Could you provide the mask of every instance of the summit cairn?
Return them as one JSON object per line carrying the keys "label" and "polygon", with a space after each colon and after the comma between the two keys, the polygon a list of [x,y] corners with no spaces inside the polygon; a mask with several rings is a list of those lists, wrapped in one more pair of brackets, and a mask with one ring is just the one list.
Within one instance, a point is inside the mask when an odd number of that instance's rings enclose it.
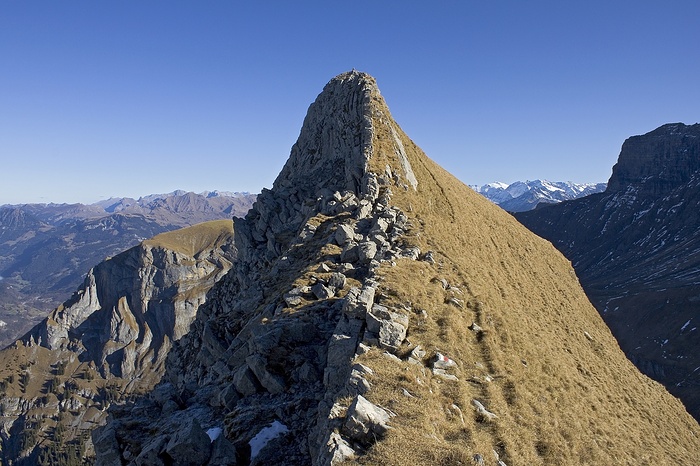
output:
{"label": "summit cairn", "polygon": [[[497,458],[502,464],[640,464],[652,460],[682,465],[700,451],[698,426],[678,402],[630,364],[583,293],[568,262],[552,246],[528,232],[511,217],[437,166],[406,136],[392,117],[372,76],[353,70],[333,78],[309,108],[299,138],[272,189],[263,191],[245,218],[235,220],[235,243],[239,257],[227,275],[213,288],[187,334],[172,345],[162,384],[150,395],[111,409],[111,422],[93,434],[98,464],[173,464],[178,451],[177,464],[300,465],[373,464],[472,464],[475,458]],[[203,442],[194,424],[206,432],[221,432],[208,449],[198,445],[188,460],[177,445]],[[446,379],[430,370],[438,352],[454,362]],[[209,452],[207,460],[194,455]]]}

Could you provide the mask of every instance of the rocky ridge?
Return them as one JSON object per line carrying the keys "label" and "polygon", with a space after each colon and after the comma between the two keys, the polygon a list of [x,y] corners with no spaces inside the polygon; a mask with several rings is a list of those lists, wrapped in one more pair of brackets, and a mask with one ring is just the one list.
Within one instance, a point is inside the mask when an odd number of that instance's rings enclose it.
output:
{"label": "rocky ridge", "polygon": [[655,460],[663,464],[682,463],[699,451],[698,425],[666,391],[642,375],[628,362],[578,285],[569,263],[551,247],[426,158],[393,120],[372,77],[353,71],[332,79],[310,107],[299,138],[272,189],[263,191],[245,219],[235,219],[235,242],[240,254],[229,273],[214,287],[187,334],[173,345],[162,382],[150,395],[110,408],[110,422],[92,434],[98,465],[212,464],[469,464],[638,464]]}
{"label": "rocky ridge", "polygon": [[13,345],[0,352],[1,370],[2,454],[3,464],[68,464],[69,455],[90,454],[89,431],[104,421],[109,403],[152,389],[163,374],[165,359],[173,343],[188,332],[197,310],[205,301],[207,292],[230,268],[236,253],[233,243],[232,221],[223,219],[159,235],[95,266],[87,275],[83,284],[70,300],[60,306]]}
{"label": "rocky ridge", "polygon": [[516,218],[537,234],[549,240],[571,260],[589,297],[610,327],[627,355],[646,374],[663,383],[670,392],[680,397],[696,419],[700,419],[700,365],[697,302],[700,295],[700,237],[697,207],[700,203],[700,125],[667,124],[647,134],[629,138],[623,145],[606,192],[560,205],[517,214]]}

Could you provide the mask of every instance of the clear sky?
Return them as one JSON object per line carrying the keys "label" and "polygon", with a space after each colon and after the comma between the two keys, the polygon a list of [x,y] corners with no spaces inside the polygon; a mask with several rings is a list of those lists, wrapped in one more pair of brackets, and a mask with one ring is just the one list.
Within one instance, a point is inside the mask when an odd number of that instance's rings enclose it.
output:
{"label": "clear sky", "polygon": [[114,196],[139,196],[182,189],[193,191],[216,190],[257,192],[271,186],[298,135],[306,109],[331,77],[353,68],[373,74],[398,124],[428,155],[468,185],[542,178],[555,181],[606,182],[624,139],[670,122],[697,123],[700,119],[700,1],[648,1],[372,1],[120,1],[116,2],[0,0],[0,204],[34,202],[92,202]]}

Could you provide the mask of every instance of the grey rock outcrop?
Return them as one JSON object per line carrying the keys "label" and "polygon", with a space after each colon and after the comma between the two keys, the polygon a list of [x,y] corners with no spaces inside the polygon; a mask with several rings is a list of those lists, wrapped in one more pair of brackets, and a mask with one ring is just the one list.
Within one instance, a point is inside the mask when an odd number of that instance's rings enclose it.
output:
{"label": "grey rock outcrop", "polygon": [[[187,333],[200,305],[205,303],[208,290],[226,274],[235,258],[232,222],[223,220],[207,223],[159,235],[95,266],[71,300],[56,309],[44,320],[13,345],[3,350],[4,371],[23,371],[29,376],[15,388],[5,381],[4,390],[14,390],[19,393],[16,404],[8,397],[0,397],[0,408],[3,413],[2,430],[11,432],[25,425],[24,417],[32,418],[31,428],[50,433],[58,418],[65,433],[60,436],[38,437],[35,446],[19,451],[13,434],[1,436],[3,461],[13,461],[27,457],[57,459],[49,453],[56,442],[71,442],[88,453],[93,447],[84,435],[104,422],[110,405],[132,394],[151,390],[163,375],[166,358],[171,345]],[[130,453],[114,451],[117,440],[114,427],[96,433],[94,449],[103,464],[120,464],[120,455]],[[162,384],[153,393],[155,404],[166,413],[176,412],[183,401],[172,384]],[[151,464],[152,457],[161,454],[154,444],[129,458],[140,464]],[[12,365],[29,359],[33,362],[31,371]]]}

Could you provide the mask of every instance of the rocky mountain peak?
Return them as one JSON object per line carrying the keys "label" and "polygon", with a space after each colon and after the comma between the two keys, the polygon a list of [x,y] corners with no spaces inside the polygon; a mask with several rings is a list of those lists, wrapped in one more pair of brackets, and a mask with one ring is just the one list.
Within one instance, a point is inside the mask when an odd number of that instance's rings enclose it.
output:
{"label": "rocky mountain peak", "polygon": [[614,167],[606,192],[610,193],[627,190],[629,187],[655,196],[664,194],[689,181],[691,176],[700,169],[700,124],[687,125],[680,123],[664,125],[646,134],[628,138],[623,144],[618,160]]}
{"label": "rocky mountain peak", "polygon": [[[354,71],[333,78],[310,107],[297,142],[272,189],[263,191],[245,218],[233,220],[238,259],[199,309],[189,333],[172,345],[161,386],[132,405],[111,410],[111,422],[92,436],[100,464],[287,464],[335,465],[358,459],[363,464],[467,464],[489,457],[506,464],[638,463],[656,451],[677,462],[699,448],[695,423],[665,391],[653,387],[626,359],[581,290],[568,261],[504,212],[433,163],[396,125],[371,76]],[[688,432],[680,440],[657,436],[660,422],[675,432]],[[614,452],[600,446],[601,438],[617,446]]]}

